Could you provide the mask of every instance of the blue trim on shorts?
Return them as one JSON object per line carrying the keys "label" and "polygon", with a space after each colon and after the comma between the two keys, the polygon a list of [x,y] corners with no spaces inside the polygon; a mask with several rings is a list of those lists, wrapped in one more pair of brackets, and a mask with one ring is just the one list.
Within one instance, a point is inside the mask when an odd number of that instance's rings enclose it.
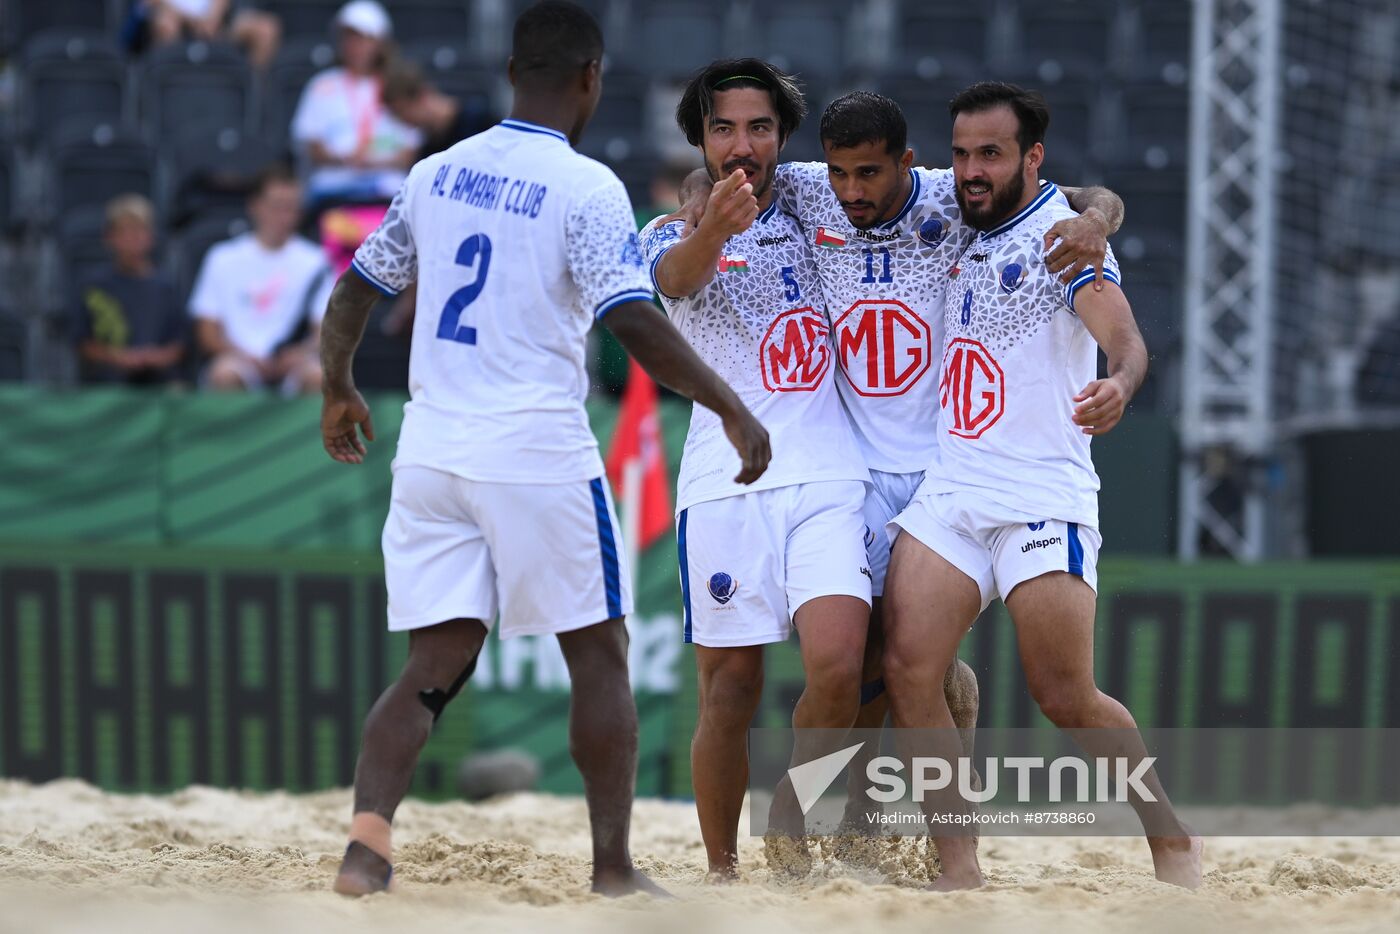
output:
{"label": "blue trim on shorts", "polygon": [[597,522],[607,605],[608,619],[623,617],[621,594],[621,579],[617,548],[614,536],[606,495],[601,477],[590,481]]}
{"label": "blue trim on shorts", "polygon": [[692,613],[688,572],[688,561],[686,540],[687,528],[688,508],[680,512],[677,529],[678,556],[680,572],[680,581],[683,604],[683,641],[688,644],[692,642]]}
{"label": "blue trim on shorts", "polygon": [[1079,537],[1077,523],[1067,523],[1067,535],[1069,555],[1067,572],[1083,578],[1084,574],[1084,553]]}

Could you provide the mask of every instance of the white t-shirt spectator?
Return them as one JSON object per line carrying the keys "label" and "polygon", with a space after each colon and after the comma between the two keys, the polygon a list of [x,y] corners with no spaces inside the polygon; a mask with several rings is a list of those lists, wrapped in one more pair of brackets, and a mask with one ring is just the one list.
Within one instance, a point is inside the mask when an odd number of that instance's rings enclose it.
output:
{"label": "white t-shirt spectator", "polygon": [[[326,70],[313,77],[304,90],[292,122],[292,138],[302,148],[315,141],[336,157],[347,158],[367,145],[370,158],[384,158],[408,148],[416,149],[422,140],[419,131],[397,120],[381,103],[379,78],[372,76],[356,76],[339,67]],[[330,195],[392,197],[406,177],[406,172],[398,169],[359,169],[341,166],[323,166],[313,170],[307,182],[312,198]]]}
{"label": "white t-shirt spectator", "polygon": [[229,341],[242,352],[266,360],[294,334],[305,317],[315,324],[321,322],[334,279],[323,251],[309,240],[293,236],[280,249],[270,250],[249,233],[212,246],[203,261],[190,302],[192,316],[220,322]]}

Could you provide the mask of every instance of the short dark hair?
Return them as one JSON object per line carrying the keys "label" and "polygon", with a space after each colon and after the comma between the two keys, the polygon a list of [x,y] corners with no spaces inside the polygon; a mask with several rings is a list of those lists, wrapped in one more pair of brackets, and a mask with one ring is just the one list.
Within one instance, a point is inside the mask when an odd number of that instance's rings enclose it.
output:
{"label": "short dark hair", "polygon": [[862,144],[883,142],[887,153],[901,156],[907,148],[907,121],[897,102],[883,95],[867,91],[855,91],[836,99],[824,110],[820,124],[820,136],[822,143],[838,149],[851,148]]}
{"label": "short dark hair", "polygon": [[601,61],[604,49],[602,33],[594,17],[580,5],[562,0],[543,0],[525,10],[516,20],[513,31],[512,54],[516,74],[529,76],[545,83],[558,84],[592,61]]}
{"label": "short dark hair", "polygon": [[409,101],[417,99],[427,87],[427,81],[423,69],[417,64],[409,60],[396,58],[386,66],[383,76],[380,95],[383,102],[389,104],[399,101]]}
{"label": "short dark hair", "polygon": [[280,162],[275,162],[266,166],[255,175],[249,197],[256,198],[264,194],[268,188],[275,184],[301,185],[301,181],[299,177],[288,164]]}
{"label": "short dark hair", "polygon": [[777,115],[780,141],[786,142],[800,125],[807,113],[807,105],[797,79],[768,63],[756,58],[720,59],[696,72],[686,84],[676,111],[676,120],[691,145],[698,146],[703,142],[705,125],[714,108],[714,92],[748,88],[758,88],[769,92]]}
{"label": "short dark hair", "polygon": [[1025,89],[1011,83],[988,81],[971,85],[954,97],[949,106],[951,116],[956,119],[959,114],[983,112],[1002,106],[1010,106],[1019,121],[1018,142],[1023,155],[1037,143],[1043,143],[1050,119],[1048,106],[1043,95],[1037,91]]}

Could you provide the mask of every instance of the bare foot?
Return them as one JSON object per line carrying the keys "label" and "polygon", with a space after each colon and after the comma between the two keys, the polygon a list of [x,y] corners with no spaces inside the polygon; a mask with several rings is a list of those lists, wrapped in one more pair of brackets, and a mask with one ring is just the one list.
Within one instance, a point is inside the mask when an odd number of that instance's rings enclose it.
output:
{"label": "bare foot", "polygon": [[880,824],[869,819],[868,814],[879,808],[879,804],[866,805],[864,809],[848,805],[844,817],[834,836],[832,854],[839,861],[853,867],[878,871],[884,851],[886,841]]}
{"label": "bare foot", "polygon": [[1186,828],[1187,836],[1159,837],[1149,837],[1148,842],[1152,855],[1157,880],[1195,890],[1201,885],[1202,871],[1203,839]]}
{"label": "bare foot", "polygon": [[767,864],[774,877],[782,881],[797,881],[806,877],[812,870],[813,860],[807,840],[803,837],[796,837],[770,830],[764,837],[764,853]]}
{"label": "bare foot", "polygon": [[706,874],[704,881],[706,885],[723,885],[737,882],[740,878],[737,861],[719,866],[711,865]]}
{"label": "bare foot", "polygon": [[945,869],[930,886],[931,891],[948,892],[976,889],[985,886],[985,880],[978,869],[974,867],[970,873],[952,873]]}
{"label": "bare foot", "polygon": [[333,886],[334,891],[342,895],[357,897],[378,892],[391,891],[393,868],[388,861],[365,845],[353,840],[348,846]]}
{"label": "bare foot", "polygon": [[638,870],[630,867],[624,870],[595,870],[591,888],[592,892],[609,897],[621,897],[638,893],[664,899],[671,899],[675,897]]}

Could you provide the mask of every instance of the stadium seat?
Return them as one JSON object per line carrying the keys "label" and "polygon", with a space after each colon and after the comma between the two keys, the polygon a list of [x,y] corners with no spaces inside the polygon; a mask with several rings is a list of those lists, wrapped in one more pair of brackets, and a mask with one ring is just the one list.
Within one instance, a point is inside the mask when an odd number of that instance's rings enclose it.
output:
{"label": "stadium seat", "polygon": [[45,31],[82,29],[107,34],[114,34],[124,7],[115,4],[110,0],[9,0],[0,11],[0,18],[8,18],[7,37],[12,46],[23,47],[32,38]]}
{"label": "stadium seat", "polygon": [[1092,160],[1096,142],[1098,121],[1103,105],[1098,84],[1089,82],[1065,82],[1042,87],[1050,113],[1050,121],[1046,139],[1046,164],[1049,171],[1046,175],[1069,184],[1076,184],[1064,171],[1073,166],[1080,166]]}
{"label": "stadium seat", "polygon": [[17,191],[16,157],[13,149],[9,145],[0,144],[0,237],[7,237],[18,229],[22,220]]}
{"label": "stadium seat", "polygon": [[1187,207],[1186,175],[1179,168],[1174,170],[1122,170],[1110,172],[1103,183],[1124,199],[1126,215],[1123,228],[1113,241],[1124,262],[1161,262],[1178,265],[1185,253],[1185,222]]}
{"label": "stadium seat", "polygon": [[878,83],[878,90],[900,104],[908,125],[908,143],[915,151],[915,163],[926,166],[947,167],[950,163],[951,123],[948,107],[951,100],[964,85],[960,80],[922,80],[915,78],[889,78]]}
{"label": "stadium seat", "polygon": [[336,64],[336,51],[327,37],[303,38],[288,39],[279,51],[263,80],[261,105],[263,131],[268,140],[284,148],[290,132],[290,126],[303,89],[315,74]]}
{"label": "stadium seat", "polygon": [[851,4],[839,1],[819,2],[812,0],[790,1],[779,3],[766,3],[762,5],[763,37],[759,55],[786,70],[798,73],[807,84],[831,82],[845,71],[848,50],[846,46],[850,33]]}
{"label": "stadium seat", "polygon": [[394,39],[401,44],[408,44],[420,40],[431,40],[466,45],[471,35],[473,23],[470,6],[467,0],[395,0],[387,6],[392,19]]}
{"label": "stadium seat", "polygon": [[1125,17],[1129,26],[1126,47],[1129,53],[1125,60],[1126,66],[1124,72],[1127,77],[1140,80],[1157,80],[1176,85],[1186,83],[1192,52],[1192,4],[1180,3],[1143,3],[1139,4],[1135,14]]}
{"label": "stadium seat", "polygon": [[31,38],[22,51],[19,73],[21,77],[21,131],[28,137],[41,142],[49,138],[62,119],[87,118],[129,123],[131,116],[130,97],[128,93],[128,67],[117,44],[101,34],[60,31],[49,31]]}
{"label": "stadium seat", "polygon": [[[427,40],[404,45],[403,52],[405,56],[421,65],[428,80],[441,91],[464,101],[470,101],[492,114],[498,111],[496,101],[498,88],[505,76],[498,68],[474,67],[470,50],[465,43],[442,40]],[[610,80],[605,86],[604,99],[614,91]]]}
{"label": "stadium seat", "polygon": [[1110,0],[1058,0],[1054,3],[1020,0],[1017,21],[1016,39],[1003,66],[1007,73],[1027,83],[1055,81],[1061,76],[1091,78],[1101,75],[1109,69],[1121,52],[1113,41],[1118,5]]}
{"label": "stadium seat", "polygon": [[189,125],[214,121],[226,126],[252,127],[255,114],[254,93],[251,71],[239,51],[230,45],[190,42],[157,49],[150,53],[141,74],[143,125],[152,140],[169,140]]}
{"label": "stadium seat", "polygon": [[115,196],[128,193],[139,193],[155,199],[157,195],[155,181],[157,173],[155,150],[135,133],[110,123],[67,122],[58,132],[45,159],[50,173],[48,196],[43,200],[50,219],[66,217],[81,206],[102,205]]}
{"label": "stadium seat", "polygon": [[108,263],[110,258],[104,243],[105,205],[91,204],[77,208],[61,219],[55,244],[58,253],[55,271],[60,278],[55,288],[46,289],[51,301],[58,301],[60,311],[69,312],[76,307],[80,288],[96,271]]}
{"label": "stadium seat", "polygon": [[[283,35],[288,39],[311,38],[326,41],[332,37],[331,23],[344,0],[262,0],[259,7],[278,16],[281,22]],[[397,3],[390,3],[390,8],[395,7]]]}
{"label": "stadium seat", "polygon": [[25,323],[5,308],[0,307],[0,381],[9,382],[23,381],[25,374],[25,360],[27,356],[28,330]]}
{"label": "stadium seat", "polygon": [[727,16],[713,4],[691,0],[659,0],[647,5],[640,31],[640,45],[637,52],[637,65],[660,78],[683,77],[724,54]]}
{"label": "stadium seat", "polygon": [[647,131],[647,98],[651,83],[645,77],[613,74],[606,79],[605,89],[597,109],[580,142],[579,150],[610,165],[632,159],[651,155],[654,145],[654,136]]}
{"label": "stadium seat", "polygon": [[1180,170],[1185,164],[1189,118],[1189,98],[1185,88],[1154,83],[1146,85],[1127,85],[1119,94],[1116,118],[1119,123],[1117,135],[1118,145],[1107,152],[1114,161],[1125,167],[1146,167],[1156,169],[1174,167]]}
{"label": "stadium seat", "polygon": [[165,196],[171,223],[179,227],[198,215],[221,209],[228,213],[241,214],[259,173],[280,157],[276,147],[259,136],[251,135],[242,127],[205,123],[185,128],[167,147],[169,157]]}
{"label": "stadium seat", "polygon": [[891,73],[911,74],[930,79],[946,78],[951,74],[984,73],[994,44],[992,4],[965,3],[960,0],[911,0],[902,5],[895,44],[896,55],[886,70]]}
{"label": "stadium seat", "polygon": [[209,248],[215,244],[247,232],[249,224],[245,217],[230,217],[227,213],[217,212],[210,216],[197,219],[178,235],[172,243],[168,268],[174,280],[182,305],[187,302],[203,259]]}

